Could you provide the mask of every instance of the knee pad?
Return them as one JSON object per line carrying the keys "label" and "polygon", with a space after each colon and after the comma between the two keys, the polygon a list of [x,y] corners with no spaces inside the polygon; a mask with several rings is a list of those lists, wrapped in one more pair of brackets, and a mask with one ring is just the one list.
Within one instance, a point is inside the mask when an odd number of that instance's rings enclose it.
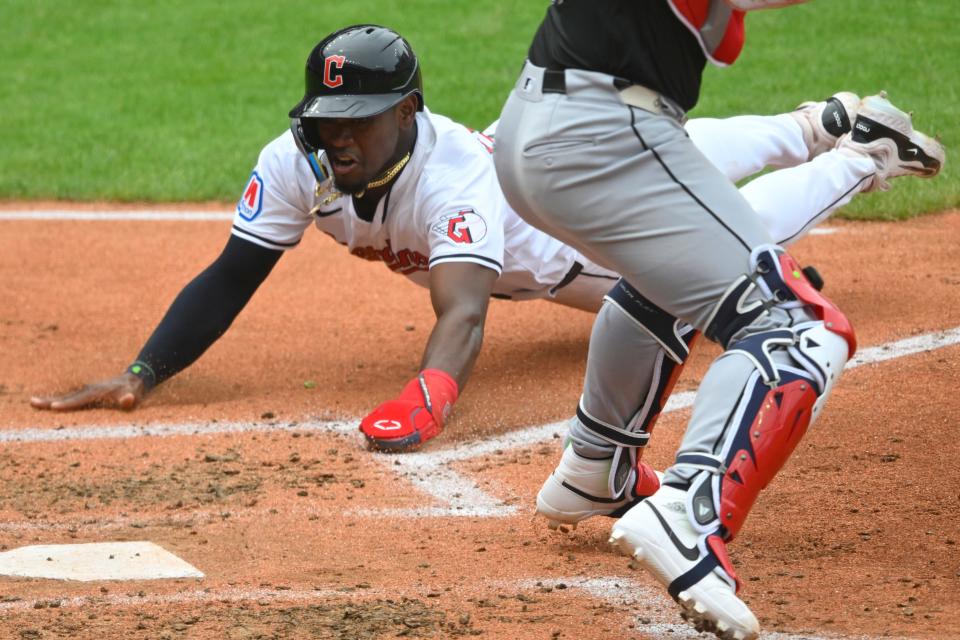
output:
{"label": "knee pad", "polygon": [[693,526],[702,533],[716,533],[729,542],[739,531],[760,491],[772,480],[818,415],[846,363],[850,347],[845,337],[833,332],[821,319],[790,327],[753,334],[731,345],[721,358],[746,358],[753,368],[713,454],[698,453],[677,455],[676,465],[697,468],[687,494],[688,510]]}
{"label": "knee pad", "polygon": [[750,271],[732,283],[717,304],[707,322],[705,333],[708,338],[728,348],[732,339],[744,329],[775,307],[788,311],[802,307],[808,307],[817,318],[823,321],[825,328],[843,337],[848,345],[848,359],[856,352],[856,337],[849,320],[809,279],[807,270],[801,269],[796,260],[777,245],[761,245],[753,250],[750,257]]}

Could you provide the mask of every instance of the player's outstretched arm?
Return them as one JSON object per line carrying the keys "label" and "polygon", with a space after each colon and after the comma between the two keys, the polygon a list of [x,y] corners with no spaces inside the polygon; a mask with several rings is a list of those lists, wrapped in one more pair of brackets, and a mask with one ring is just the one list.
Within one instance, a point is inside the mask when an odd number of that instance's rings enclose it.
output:
{"label": "player's outstretched arm", "polygon": [[427,344],[418,375],[405,386],[398,398],[382,404],[363,420],[360,427],[372,448],[399,451],[414,449],[440,432],[460,391],[466,383],[482,344],[484,325],[491,292],[499,274],[493,270],[474,263],[455,262],[436,265],[430,272],[431,299],[438,318]]}
{"label": "player's outstretched arm", "polygon": [[132,409],[157,385],[190,365],[225,332],[275,265],[283,252],[265,248],[232,235],[220,256],[181,291],[141,351],[136,361],[122,374],[114,378],[87,385],[78,390],[63,394],[31,398],[31,405],[38,409],[65,411],[96,407]]}

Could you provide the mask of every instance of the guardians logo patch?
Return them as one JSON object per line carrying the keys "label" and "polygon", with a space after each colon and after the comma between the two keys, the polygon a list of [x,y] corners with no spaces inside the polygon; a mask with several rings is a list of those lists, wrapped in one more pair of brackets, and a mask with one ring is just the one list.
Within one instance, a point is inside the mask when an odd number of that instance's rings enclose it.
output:
{"label": "guardians logo patch", "polygon": [[483,217],[470,208],[458,210],[444,215],[431,229],[435,233],[444,236],[449,240],[457,244],[473,244],[481,242],[487,234],[487,225]]}

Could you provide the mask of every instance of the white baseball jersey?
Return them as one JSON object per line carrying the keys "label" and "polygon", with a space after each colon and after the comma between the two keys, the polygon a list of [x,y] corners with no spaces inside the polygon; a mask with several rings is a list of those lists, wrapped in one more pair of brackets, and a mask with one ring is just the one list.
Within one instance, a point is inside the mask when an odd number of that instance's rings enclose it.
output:
{"label": "white baseball jersey", "polygon": [[425,111],[417,114],[418,135],[411,158],[368,221],[358,216],[350,196],[342,196],[321,206],[328,193],[316,194],[318,183],[288,130],[266,146],[236,208],[232,234],[269,249],[287,250],[296,246],[311,222],[358,257],[385,262],[387,267],[428,288],[430,267],[448,262],[472,262],[499,272],[493,293],[518,299],[550,296],[549,290],[561,281],[579,257],[575,250],[522,221],[506,202],[497,180],[488,139],[442,116]]}

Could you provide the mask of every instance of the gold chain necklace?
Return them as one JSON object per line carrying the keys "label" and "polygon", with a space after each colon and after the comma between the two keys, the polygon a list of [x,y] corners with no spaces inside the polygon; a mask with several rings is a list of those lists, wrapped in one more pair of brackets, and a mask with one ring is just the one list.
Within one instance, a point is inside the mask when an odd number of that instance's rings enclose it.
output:
{"label": "gold chain necklace", "polygon": [[[380,187],[390,182],[403,169],[410,159],[411,153],[408,151],[394,166],[384,173],[382,177],[368,183],[365,188],[358,193],[353,195],[358,198],[362,198],[365,194],[367,190]],[[329,186],[325,187],[318,183],[315,190],[316,197],[320,197],[324,194],[328,194],[322,201],[311,210],[311,215],[317,213],[319,209],[331,203],[345,194]]]}
{"label": "gold chain necklace", "polygon": [[363,190],[356,195],[357,198],[362,198],[368,189],[374,189],[382,186],[390,182],[405,166],[408,162],[412,154],[408,151],[400,160],[379,179],[369,182]]}

